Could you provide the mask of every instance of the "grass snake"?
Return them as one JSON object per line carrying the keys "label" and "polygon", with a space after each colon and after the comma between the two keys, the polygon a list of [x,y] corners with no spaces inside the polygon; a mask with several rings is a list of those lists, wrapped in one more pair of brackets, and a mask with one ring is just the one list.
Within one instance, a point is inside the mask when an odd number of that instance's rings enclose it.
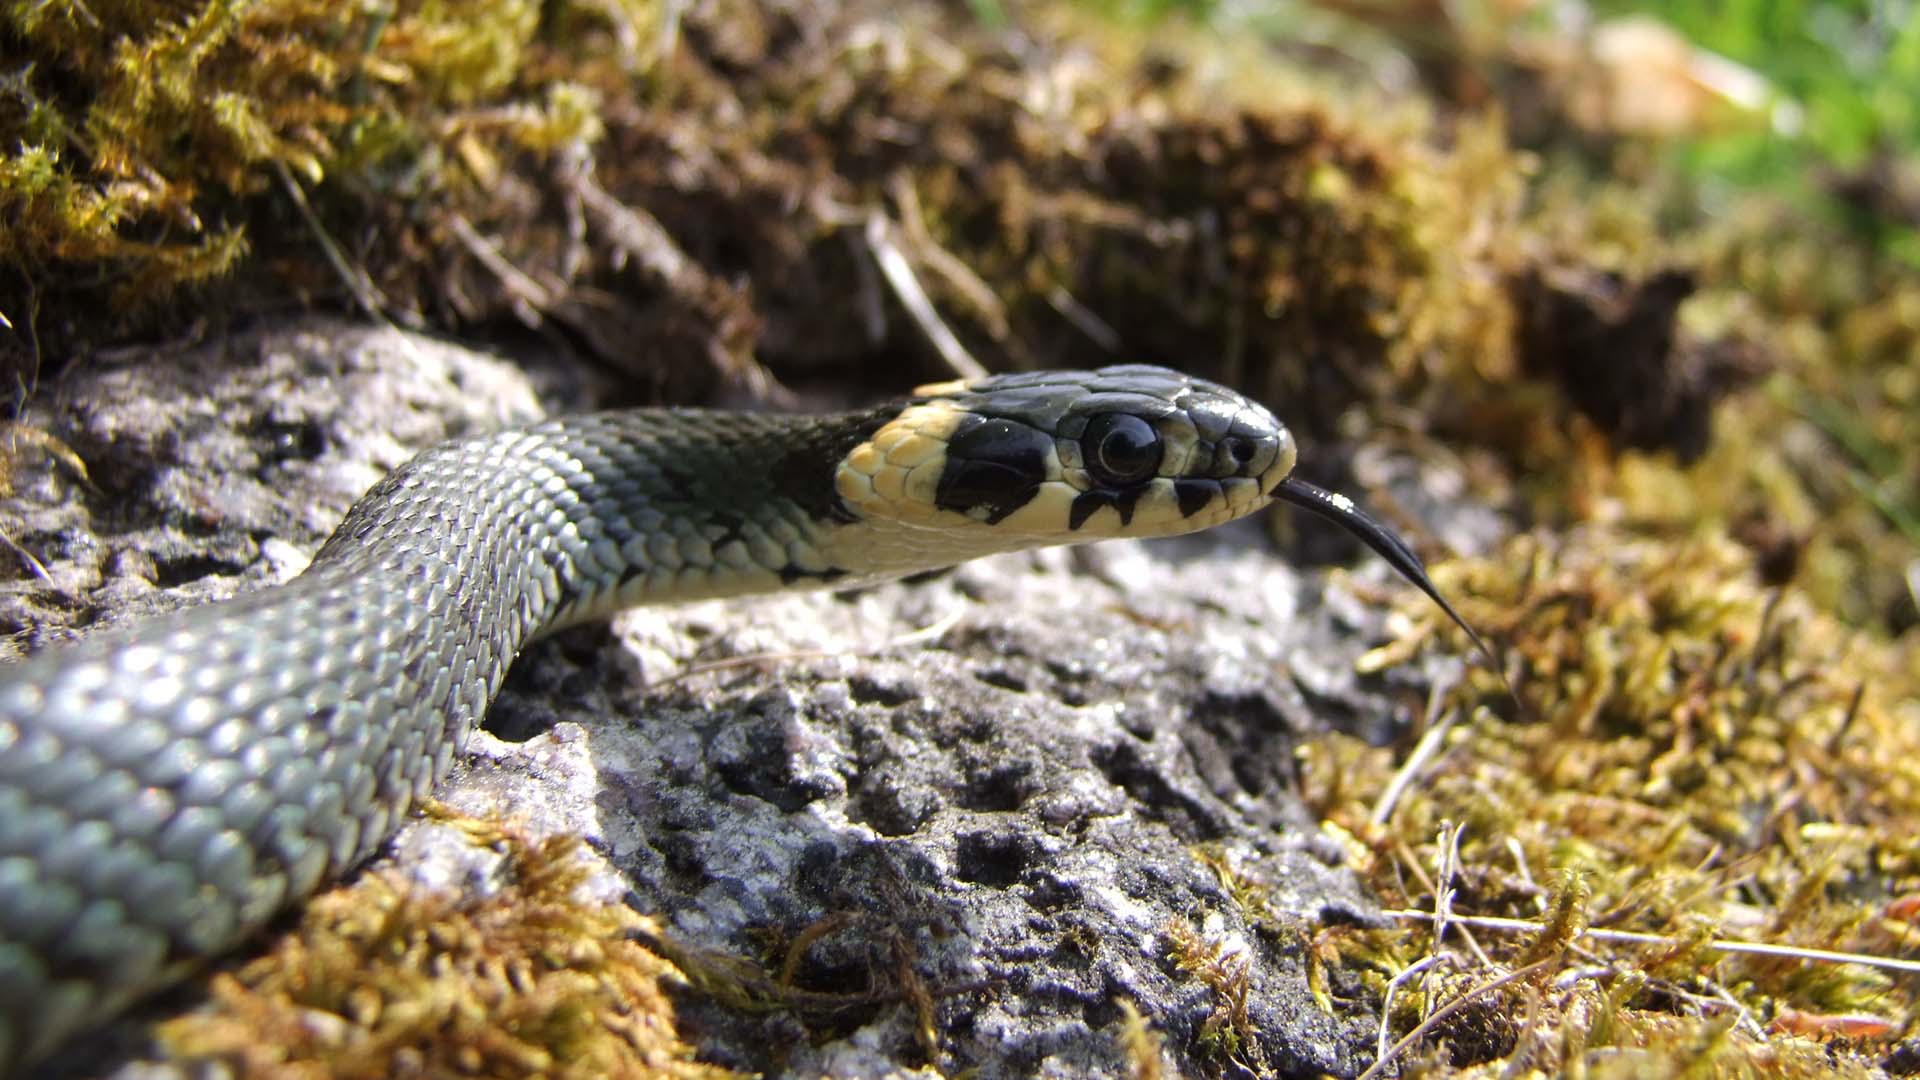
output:
{"label": "grass snake", "polygon": [[533,637],[631,605],[805,588],[838,588],[945,567],[986,554],[1119,536],[1163,536],[1205,529],[1284,498],[1339,520],[1445,607],[1412,551],[1344,499],[1291,477],[1297,447],[1269,411],[1226,388],[1159,368],[1131,365],[1086,372],[1029,373],[923,387],[906,399],[847,414],[800,416],[681,409],[633,410],[570,418],[445,444],[413,458],[361,498],[300,577],[274,588],[97,634],[0,668],[0,1074],[20,1067],[252,936],[273,916],[368,857],[445,775],[519,650]]}

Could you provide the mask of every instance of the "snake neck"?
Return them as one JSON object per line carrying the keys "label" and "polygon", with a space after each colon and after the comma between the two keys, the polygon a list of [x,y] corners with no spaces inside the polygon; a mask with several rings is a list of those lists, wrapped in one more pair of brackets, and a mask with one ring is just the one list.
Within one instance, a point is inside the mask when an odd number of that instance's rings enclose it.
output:
{"label": "snake neck", "polygon": [[[689,410],[660,410],[581,417],[432,450],[390,476],[356,507],[314,561],[314,572],[378,573],[385,579],[446,583],[455,596],[484,596],[494,610],[458,613],[486,625],[510,624],[523,640],[630,607],[787,590],[845,587],[877,578],[870,558],[845,559],[844,535],[853,527],[834,488],[833,463],[885,421],[886,412],[807,417]],[[455,602],[435,594],[420,599],[431,605]]]}

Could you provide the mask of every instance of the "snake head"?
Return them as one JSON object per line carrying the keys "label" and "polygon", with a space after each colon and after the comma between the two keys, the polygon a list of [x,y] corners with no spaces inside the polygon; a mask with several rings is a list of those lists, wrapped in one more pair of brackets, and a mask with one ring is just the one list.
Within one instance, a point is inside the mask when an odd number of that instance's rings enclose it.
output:
{"label": "snake head", "polygon": [[1399,536],[1346,498],[1291,476],[1298,454],[1291,433],[1266,408],[1225,387],[1159,367],[1127,364],[1086,372],[1038,372],[922,386],[902,409],[845,457],[836,468],[835,489],[850,527],[891,534],[871,548],[900,550],[899,574],[939,567],[997,551],[1123,536],[1154,537],[1198,531],[1246,515],[1278,498],[1326,517],[1365,543],[1462,627],[1497,670],[1492,651],[1440,594],[1419,557]]}
{"label": "snake head", "polygon": [[875,527],[936,530],[950,539],[942,556],[949,562],[988,551],[1120,537],[1157,537],[1203,530],[1261,508],[1293,467],[1297,454],[1290,432],[1264,407],[1224,387],[1157,367],[1130,364],[1092,371],[1015,374],[921,387],[900,412],[841,461],[835,488],[851,517]]}

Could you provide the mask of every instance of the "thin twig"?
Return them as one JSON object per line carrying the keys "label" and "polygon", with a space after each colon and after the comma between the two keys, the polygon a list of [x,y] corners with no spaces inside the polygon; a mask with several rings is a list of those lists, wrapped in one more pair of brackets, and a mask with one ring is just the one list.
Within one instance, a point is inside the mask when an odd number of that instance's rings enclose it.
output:
{"label": "thin twig", "polygon": [[[1402,842],[1398,842],[1396,865],[1409,871],[1421,888],[1438,897],[1443,886],[1434,879],[1420,863],[1416,854]],[[1460,929],[1461,935],[1477,958],[1489,966],[1493,963],[1467,928],[1461,924]],[[1434,917],[1429,911],[1428,918]]]}
{"label": "thin twig", "polygon": [[453,234],[476,260],[495,276],[512,299],[516,314],[529,325],[538,325],[543,312],[550,310],[554,302],[554,293],[513,264],[461,214],[451,213],[447,218]]}
{"label": "thin twig", "polygon": [[[1539,889],[1531,873],[1524,850],[1517,837],[1509,835],[1504,840],[1504,844],[1513,859],[1520,878],[1530,888]],[[1545,894],[1536,894],[1534,898],[1536,903],[1543,912],[1547,906]]]}
{"label": "thin twig", "polygon": [[571,177],[574,190],[608,236],[615,248],[623,254],[635,257],[646,270],[656,275],[677,295],[694,295],[707,284],[707,276],[679,246],[659,220],[642,208],[624,203],[615,198],[588,175]]}
{"label": "thin twig", "polygon": [[1459,868],[1459,850],[1464,827],[1448,821],[1443,824],[1438,835],[1439,860],[1436,869],[1436,886],[1431,913],[1431,932],[1436,948],[1443,946],[1448,927],[1454,893],[1453,885]]}
{"label": "thin twig", "polygon": [[[1450,823],[1442,830],[1443,854],[1440,869],[1440,889],[1435,895],[1436,899],[1433,914],[1435,945],[1439,944],[1449,926],[1454,923],[1452,903],[1456,894],[1453,885],[1458,875],[1461,863],[1460,848],[1464,833],[1464,825]],[[1459,926],[1459,933],[1481,965],[1492,967],[1494,962],[1465,927]]]}
{"label": "thin twig", "polygon": [[1395,994],[1402,985],[1430,968],[1443,963],[1451,963],[1454,959],[1446,954],[1433,953],[1422,958],[1396,974],[1389,980],[1383,995],[1379,1028],[1377,1039],[1377,1057],[1383,1060],[1390,1052],[1392,1004]]}
{"label": "thin twig", "polygon": [[42,561],[26,548],[14,540],[4,528],[0,526],[0,542],[16,553],[38,579],[50,586],[53,582],[52,576]]}
{"label": "thin twig", "polygon": [[865,253],[861,248],[862,240],[853,230],[842,230],[840,234],[852,251],[857,282],[856,305],[866,332],[868,344],[877,346],[885,340],[887,326],[886,305],[879,278],[875,271],[874,260],[863,257]]}
{"label": "thin twig", "polygon": [[311,207],[304,191],[283,162],[274,158],[272,164],[295,209],[314,236],[325,257],[368,317],[391,327],[394,322],[376,285],[363,267],[351,263],[327,231]]}
{"label": "thin twig", "polygon": [[1389,820],[1400,798],[1419,777],[1426,764],[1438,753],[1447,734],[1458,719],[1459,710],[1450,710],[1434,721],[1443,700],[1458,682],[1457,677],[1437,680],[1430,689],[1426,713],[1427,729],[1405,761],[1386,785],[1370,816],[1370,824],[1383,827]]}
{"label": "thin twig", "polygon": [[[1711,951],[1728,954],[1765,956],[1833,963],[1848,963],[1910,974],[1920,974],[1920,962],[1880,956],[1765,943],[1720,939],[1711,939],[1703,946]],[[1679,938],[1651,933],[1603,929],[1588,927],[1576,936],[1605,942],[1673,947],[1684,944]],[[1539,932],[1547,928],[1542,922],[1502,917],[1455,914],[1449,916],[1454,923],[1500,931]],[[1408,922],[1430,922],[1434,917],[1432,911],[1395,909],[1382,912],[1386,917]]]}
{"label": "thin twig", "polygon": [[[1713,993],[1700,1000],[1713,1002],[1730,1008],[1736,1014],[1736,1023],[1748,1031],[1754,1038],[1762,1040],[1766,1039],[1766,1032],[1745,1006],[1732,996],[1731,992],[1717,982],[1708,980]],[[1682,988],[1672,988],[1682,997],[1692,994]]]}
{"label": "thin twig", "polygon": [[1103,350],[1110,353],[1118,352],[1123,343],[1122,335],[1096,313],[1084,305],[1063,286],[1056,285],[1047,292],[1046,297],[1048,303],[1066,320]]}
{"label": "thin twig", "polygon": [[915,275],[909,262],[892,235],[894,227],[884,215],[876,211],[868,215],[865,232],[867,244],[886,279],[903,305],[951,369],[963,379],[985,378],[987,371],[966,349],[941,319]]}
{"label": "thin twig", "polygon": [[[0,451],[0,497],[13,495],[14,471],[22,455],[23,446],[37,449],[52,462],[56,473],[61,467],[69,471],[78,483],[89,490],[95,490],[83,459],[67,445],[42,429],[21,421],[0,421],[0,438],[4,438],[4,449]],[[15,552],[37,578],[51,585],[53,578],[46,566],[34,553],[14,539],[4,526],[0,524],[0,543]]]}
{"label": "thin twig", "polygon": [[1395,1044],[1388,1052],[1382,1055],[1359,1076],[1357,1080],[1372,1080],[1381,1075],[1391,1062],[1440,1024],[1472,1002],[1503,986],[1534,974],[1561,961],[1557,956],[1541,960],[1474,987],[1436,1011]]}
{"label": "thin twig", "polygon": [[904,239],[923,266],[939,275],[970,305],[996,340],[1006,338],[1011,331],[1005,307],[992,288],[961,259],[941,246],[926,227],[923,210],[908,173],[903,170],[892,175],[888,188],[898,210],[899,225]]}

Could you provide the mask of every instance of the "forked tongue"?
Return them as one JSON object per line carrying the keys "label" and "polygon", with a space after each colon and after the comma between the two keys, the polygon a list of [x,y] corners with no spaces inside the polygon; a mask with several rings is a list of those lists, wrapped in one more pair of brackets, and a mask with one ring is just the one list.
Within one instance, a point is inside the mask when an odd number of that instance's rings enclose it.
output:
{"label": "forked tongue", "polygon": [[1493,670],[1505,680],[1505,674],[1490,648],[1438,591],[1421,560],[1396,533],[1360,510],[1350,498],[1289,476],[1275,488],[1275,495],[1333,522],[1364,543],[1385,560],[1404,578],[1422,591],[1465,632]]}

